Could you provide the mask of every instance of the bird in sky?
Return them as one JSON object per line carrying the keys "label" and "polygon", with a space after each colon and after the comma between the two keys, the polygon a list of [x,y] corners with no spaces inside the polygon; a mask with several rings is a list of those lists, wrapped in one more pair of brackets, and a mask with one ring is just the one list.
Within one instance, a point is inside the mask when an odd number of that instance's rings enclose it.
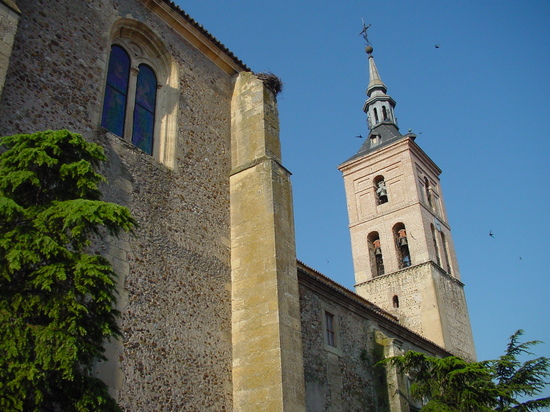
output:
{"label": "bird in sky", "polygon": [[435,48],[440,48],[440,44],[435,44]]}
{"label": "bird in sky", "polygon": [[493,238],[494,238],[494,233],[493,235],[492,230],[489,231],[489,236]]}
{"label": "bird in sky", "polygon": [[361,135],[358,135],[354,137],[358,138],[363,138],[363,136]]}

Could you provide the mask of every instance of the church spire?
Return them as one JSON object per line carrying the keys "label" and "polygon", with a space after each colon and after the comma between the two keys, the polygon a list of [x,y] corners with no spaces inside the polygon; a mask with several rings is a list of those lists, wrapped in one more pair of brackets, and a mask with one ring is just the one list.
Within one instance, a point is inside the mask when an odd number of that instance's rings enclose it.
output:
{"label": "church spire", "polygon": [[380,125],[391,125],[397,127],[397,121],[394,112],[396,103],[390,96],[386,94],[387,88],[381,78],[372,55],[373,49],[370,45],[366,47],[366,51],[369,56],[369,82],[367,90],[367,94],[368,98],[364,105],[363,110],[367,115],[369,128],[371,132]]}
{"label": "church spire", "polygon": [[372,55],[372,46],[368,46],[371,48],[367,48],[367,53],[369,53],[369,82],[367,90],[367,94],[370,98],[374,91],[380,90],[384,94],[386,93],[387,89],[386,85],[382,81],[375,63],[374,58]]}

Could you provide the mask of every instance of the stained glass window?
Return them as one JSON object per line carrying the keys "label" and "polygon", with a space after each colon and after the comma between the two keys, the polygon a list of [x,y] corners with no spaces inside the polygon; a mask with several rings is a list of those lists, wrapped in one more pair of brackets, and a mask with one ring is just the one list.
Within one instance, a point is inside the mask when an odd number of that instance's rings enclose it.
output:
{"label": "stained glass window", "polygon": [[113,45],[110,54],[107,80],[101,125],[118,136],[123,136],[128,89],[130,69],[130,58],[124,49],[117,45]]}
{"label": "stained glass window", "polygon": [[149,66],[141,64],[139,68],[136,87],[136,96],[133,119],[132,143],[147,153],[152,155],[153,147],[153,139],[156,101],[157,81],[155,74]]}

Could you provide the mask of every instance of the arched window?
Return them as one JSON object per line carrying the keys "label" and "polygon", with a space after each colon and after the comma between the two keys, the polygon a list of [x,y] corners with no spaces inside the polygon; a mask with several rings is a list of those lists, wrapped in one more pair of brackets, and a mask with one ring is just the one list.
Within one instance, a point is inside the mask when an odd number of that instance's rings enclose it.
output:
{"label": "arched window", "polygon": [[409,248],[409,243],[404,223],[398,223],[394,226],[393,231],[397,252],[398,260],[398,265],[400,269],[405,268],[411,266],[412,262],[410,253]]}
{"label": "arched window", "polygon": [[378,124],[379,122],[379,118],[377,108],[373,108],[373,110],[375,118],[375,124]]}
{"label": "arched window", "polygon": [[124,132],[129,84],[130,68],[130,58],[127,52],[121,46],[113,45],[111,49],[103,109],[102,120],[102,126],[113,133],[122,137]]}
{"label": "arched window", "polygon": [[441,266],[441,262],[439,250],[439,246],[437,240],[437,236],[436,231],[433,224],[430,224],[431,231],[432,237],[435,253],[436,259],[436,263],[440,266]]}
{"label": "arched window", "polygon": [[388,115],[387,111],[386,106],[382,106],[383,114],[383,120],[385,121],[389,121]]}
{"label": "arched window", "polygon": [[373,277],[379,276],[384,274],[384,265],[382,252],[381,245],[378,232],[372,232],[368,237],[370,253],[372,271],[373,273]]}
{"label": "arched window", "polygon": [[373,181],[375,189],[376,194],[377,204],[383,204],[388,202],[388,196],[386,184],[383,176],[377,176]]}
{"label": "arched window", "polygon": [[177,108],[179,91],[177,68],[170,55],[169,51],[151,29],[140,22],[126,17],[116,21],[111,30],[111,45],[107,73],[101,125],[112,133],[133,144],[169,167],[174,167],[175,159],[175,140]]}
{"label": "arched window", "polygon": [[153,146],[154,123],[155,119],[156,102],[157,79],[153,70],[148,65],[140,64],[137,78],[136,95],[133,119],[132,139],[132,143],[147,153],[152,154]]}
{"label": "arched window", "polygon": [[[130,67],[131,61],[128,53],[120,45],[113,45],[111,49],[102,117],[102,126],[113,133],[123,138],[129,133],[125,133],[126,116],[132,111],[131,136],[132,143],[148,154],[153,155],[153,143],[155,124],[157,77],[152,68],[144,64],[138,66],[135,84],[130,84],[134,79],[130,74]],[[135,90],[135,99],[129,100],[130,89]]]}

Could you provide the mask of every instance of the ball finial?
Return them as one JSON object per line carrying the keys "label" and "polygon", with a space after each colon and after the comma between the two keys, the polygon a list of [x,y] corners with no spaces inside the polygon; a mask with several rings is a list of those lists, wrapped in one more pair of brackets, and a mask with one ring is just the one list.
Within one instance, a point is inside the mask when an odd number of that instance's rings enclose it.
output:
{"label": "ball finial", "polygon": [[365,52],[368,54],[372,54],[373,52],[373,47],[369,45],[367,47],[366,45]]}

